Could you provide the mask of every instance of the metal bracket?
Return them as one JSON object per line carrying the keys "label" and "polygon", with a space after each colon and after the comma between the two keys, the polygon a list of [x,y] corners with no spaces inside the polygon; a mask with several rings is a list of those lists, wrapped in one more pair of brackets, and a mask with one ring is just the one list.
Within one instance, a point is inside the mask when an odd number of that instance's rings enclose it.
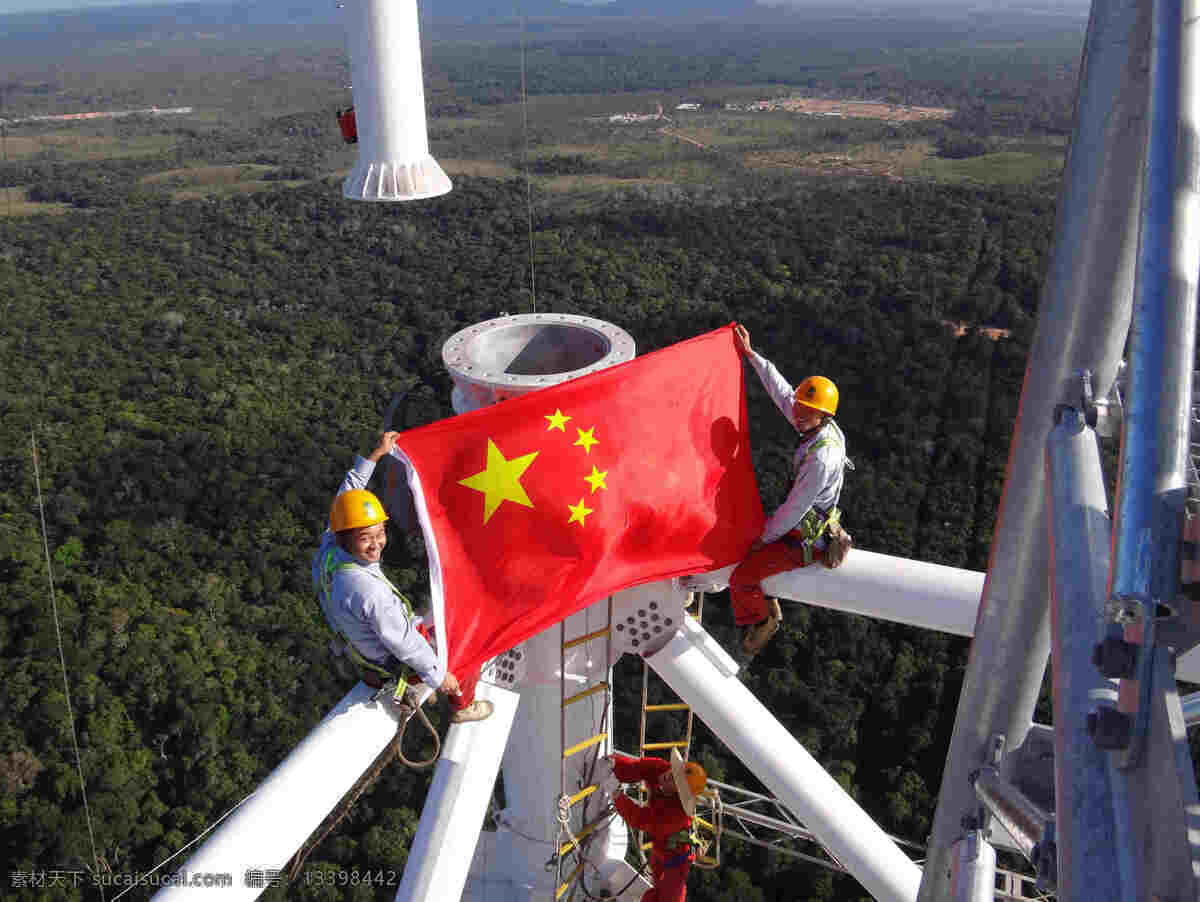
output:
{"label": "metal bracket", "polygon": [[1091,370],[1081,369],[1076,372],[1081,388],[1081,410],[1086,424],[1095,431],[1099,437],[1111,438],[1119,434],[1123,417],[1123,403],[1119,386],[1119,379],[1115,381],[1108,395],[1103,398],[1096,398],[1093,384]]}
{"label": "metal bracket", "polygon": [[1151,598],[1130,595],[1114,599],[1129,620],[1135,619],[1139,610],[1142,627],[1142,640],[1138,652],[1135,678],[1138,684],[1137,699],[1137,710],[1133,713],[1127,745],[1115,751],[1117,766],[1124,771],[1135,768],[1140,764],[1150,727],[1151,707],[1153,688],[1153,667],[1157,637],[1156,603]]}

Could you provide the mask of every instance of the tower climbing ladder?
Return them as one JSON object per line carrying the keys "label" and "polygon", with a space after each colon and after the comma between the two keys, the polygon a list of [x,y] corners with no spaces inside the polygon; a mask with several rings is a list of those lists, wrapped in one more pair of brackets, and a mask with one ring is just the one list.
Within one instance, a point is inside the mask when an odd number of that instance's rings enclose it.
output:
{"label": "tower climbing ladder", "polygon": [[[690,756],[690,745],[693,733],[694,713],[688,704],[680,700],[655,704],[649,704],[649,681],[650,669],[643,658],[642,674],[641,710],[639,732],[639,756],[643,757],[649,752],[665,751],[669,756],[671,750],[678,749],[686,762]],[[711,869],[719,866],[720,836],[720,804],[719,795],[714,787],[711,792],[707,791],[701,795],[699,801],[712,805],[712,820],[696,816],[696,827],[704,829],[713,835],[715,841],[702,844],[715,850],[713,855],[698,853],[694,866]],[[647,742],[647,714],[686,712],[686,722],[684,738]],[[688,608],[695,606],[695,613],[686,612],[686,616],[690,617],[700,623],[703,615],[704,592],[691,593]],[[637,837],[638,848],[643,856],[650,845],[639,830]]]}
{"label": "tower climbing ladder", "polygon": [[[560,625],[561,642],[560,657],[560,696],[561,700],[560,729],[562,752],[560,763],[560,793],[557,804],[558,833],[555,856],[556,878],[555,901],[559,900],[571,889],[568,902],[574,897],[574,888],[583,873],[587,840],[610,819],[608,812],[604,811],[590,821],[586,820],[587,809],[586,800],[599,789],[594,779],[596,763],[603,745],[609,739],[608,724],[610,709],[608,695],[611,691],[611,684],[607,678],[612,659],[612,597],[607,602],[607,619],[604,627],[570,639],[566,635],[566,618]],[[605,639],[605,664],[603,671],[606,677],[569,695],[567,691],[567,651],[599,639]],[[569,706],[599,694],[607,694],[602,716],[596,732],[567,746],[567,710]],[[581,776],[573,792],[568,792],[568,761],[575,756],[590,751],[592,755],[590,766],[580,772]],[[574,805],[585,803],[581,813],[585,823],[576,831],[572,831],[571,822]],[[565,879],[563,875],[565,859],[573,853],[578,860]]]}

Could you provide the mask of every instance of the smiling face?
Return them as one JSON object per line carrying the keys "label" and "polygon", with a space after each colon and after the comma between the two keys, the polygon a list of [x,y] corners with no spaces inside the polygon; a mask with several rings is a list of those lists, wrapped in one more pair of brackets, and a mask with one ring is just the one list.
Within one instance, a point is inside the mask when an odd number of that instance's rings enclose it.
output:
{"label": "smiling face", "polygon": [[338,535],[339,543],[344,550],[358,559],[367,563],[378,563],[381,559],[382,553],[387,543],[386,527],[382,522],[371,526],[350,530],[346,530]]}
{"label": "smiling face", "polygon": [[793,399],[793,418],[797,429],[801,432],[807,432],[820,426],[824,413]]}

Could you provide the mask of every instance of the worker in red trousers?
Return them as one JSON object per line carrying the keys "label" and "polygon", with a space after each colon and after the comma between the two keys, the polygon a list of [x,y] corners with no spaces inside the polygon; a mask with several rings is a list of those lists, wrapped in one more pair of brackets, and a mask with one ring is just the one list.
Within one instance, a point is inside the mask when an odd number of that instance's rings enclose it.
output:
{"label": "worker in red trousers", "polygon": [[617,755],[608,758],[612,771],[611,784],[644,782],[649,790],[648,800],[643,806],[620,791],[615,792],[613,801],[617,811],[631,827],[649,834],[652,844],[650,863],[654,886],[642,896],[641,902],[685,902],[687,877],[695,858],[691,829],[696,810],[696,798],[707,786],[707,776],[703,767],[695,762],[684,762],[676,749],[672,751],[671,762],[655,757],[633,758]]}

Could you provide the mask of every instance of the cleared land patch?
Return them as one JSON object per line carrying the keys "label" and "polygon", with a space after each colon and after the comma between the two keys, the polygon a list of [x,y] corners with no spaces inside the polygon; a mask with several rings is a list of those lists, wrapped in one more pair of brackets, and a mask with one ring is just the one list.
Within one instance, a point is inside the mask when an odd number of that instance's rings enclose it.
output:
{"label": "cleared land patch", "polygon": [[168,170],[148,175],[141,179],[142,184],[163,184],[173,187],[216,185],[226,185],[249,180],[261,181],[263,176],[277,167],[259,164],[236,164],[190,167]]}
{"label": "cleared land patch", "polygon": [[16,217],[46,214],[62,214],[74,209],[71,205],[57,202],[45,203],[28,201],[26,188],[18,186],[0,189],[0,216],[9,216]]}
{"label": "cleared land patch", "polygon": [[252,193],[279,187],[290,187],[304,184],[305,180],[266,179],[267,175],[275,171],[277,167],[260,164],[235,164],[191,167],[164,171],[145,176],[140,180],[143,185],[150,185],[167,189],[174,200],[188,200],[211,196]]}
{"label": "cleared land patch", "polygon": [[922,172],[941,181],[970,181],[991,184],[1009,185],[1027,183],[1050,177],[1057,177],[1061,172],[1064,154],[1055,152],[1037,153],[1004,151],[958,160],[950,160],[931,157],[924,162]]}
{"label": "cleared land patch", "polygon": [[35,135],[7,135],[4,142],[4,152],[9,160],[25,159],[40,156],[50,159],[70,162],[148,156],[158,154],[172,147],[177,139],[168,135],[154,135],[125,138],[108,135],[91,135],[66,132],[58,132]]}
{"label": "cleared land patch", "polygon": [[911,122],[950,119],[954,114],[954,109],[896,105],[877,101],[831,100],[816,98],[791,97],[759,101],[747,104],[744,108],[750,111],[781,111],[833,118],[861,118],[895,122]]}
{"label": "cleared land patch", "polygon": [[438,159],[444,171],[450,176],[461,175],[475,177],[499,179],[506,179],[515,177],[520,174],[514,167],[498,161],[459,159]]}
{"label": "cleared land patch", "polygon": [[743,159],[750,168],[791,170],[800,175],[821,176],[837,176],[866,175],[902,179],[922,171],[923,164],[935,153],[932,143],[926,140],[907,142],[871,142],[836,152],[803,152],[779,150],[747,154]]}

